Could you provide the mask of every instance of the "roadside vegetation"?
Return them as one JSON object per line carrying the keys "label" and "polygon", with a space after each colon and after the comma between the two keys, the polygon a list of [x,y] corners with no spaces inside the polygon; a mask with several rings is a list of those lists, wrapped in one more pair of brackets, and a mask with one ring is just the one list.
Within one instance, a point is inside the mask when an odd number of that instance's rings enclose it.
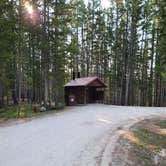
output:
{"label": "roadside vegetation", "polygon": [[30,118],[36,116],[44,115],[49,113],[56,112],[56,111],[64,109],[64,104],[60,103],[58,104],[54,107],[47,108],[46,110],[41,110],[41,106],[37,104],[32,104],[34,105],[28,104],[23,104],[8,106],[0,109],[0,119],[4,121],[5,120],[11,119],[26,118]]}
{"label": "roadside vegetation", "polygon": [[[158,134],[153,132],[148,129],[144,128],[142,128],[135,131],[134,132],[135,138],[136,136],[139,140],[139,142],[137,143],[132,144],[132,147],[130,153],[133,158],[135,161],[137,163],[141,165],[151,166],[154,165],[159,165],[164,166],[166,162],[166,141],[166,135]],[[164,122],[161,122],[162,126],[166,125],[166,121],[162,121]],[[166,131],[166,128],[165,129]]]}
{"label": "roadside vegetation", "polygon": [[137,124],[133,127],[132,126],[131,131],[122,131],[122,137],[120,137],[118,146],[116,149],[115,153],[116,161],[118,157],[118,162],[124,163],[125,162],[129,165],[151,166],[165,166],[166,160],[166,120],[158,120],[159,119],[151,120],[146,120],[141,122]]}
{"label": "roadside vegetation", "polygon": [[155,124],[159,126],[161,127],[159,128],[165,128],[166,130],[166,120],[164,121],[162,121]]}

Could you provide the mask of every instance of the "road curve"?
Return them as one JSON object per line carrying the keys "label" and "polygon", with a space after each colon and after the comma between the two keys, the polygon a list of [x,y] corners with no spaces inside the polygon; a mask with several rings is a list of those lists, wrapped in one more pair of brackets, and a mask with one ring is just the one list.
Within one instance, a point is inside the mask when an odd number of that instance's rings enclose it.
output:
{"label": "road curve", "polygon": [[133,124],[133,123],[151,116],[166,116],[166,108],[132,107],[126,107],[97,104],[83,106],[71,107],[66,108],[66,111],[40,118],[35,119],[29,122],[5,127],[0,127],[0,166],[99,166],[97,165],[107,166],[109,158],[107,151],[110,141],[114,142],[113,137],[114,132],[119,128],[123,128],[124,126]]}

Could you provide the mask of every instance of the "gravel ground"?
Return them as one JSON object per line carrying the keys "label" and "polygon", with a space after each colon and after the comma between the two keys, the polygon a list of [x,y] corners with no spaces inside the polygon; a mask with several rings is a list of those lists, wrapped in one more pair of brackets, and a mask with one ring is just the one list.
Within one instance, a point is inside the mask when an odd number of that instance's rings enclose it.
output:
{"label": "gravel ground", "polygon": [[115,132],[119,129],[127,127],[145,118],[153,116],[166,116],[166,108],[131,107],[114,106],[98,104],[94,104],[90,105],[73,107],[68,107],[65,112],[50,115],[45,117],[34,119],[28,122],[10,126],[0,127],[0,166],[99,166],[97,165],[107,166],[110,160],[111,152],[116,142],[118,136]]}

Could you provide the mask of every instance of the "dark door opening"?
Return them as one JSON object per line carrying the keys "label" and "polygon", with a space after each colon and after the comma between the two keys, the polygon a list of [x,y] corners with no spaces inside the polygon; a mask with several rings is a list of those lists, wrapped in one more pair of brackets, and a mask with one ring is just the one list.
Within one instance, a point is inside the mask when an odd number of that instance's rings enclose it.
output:
{"label": "dark door opening", "polygon": [[89,87],[87,91],[87,95],[88,103],[96,103],[96,88],[92,87]]}

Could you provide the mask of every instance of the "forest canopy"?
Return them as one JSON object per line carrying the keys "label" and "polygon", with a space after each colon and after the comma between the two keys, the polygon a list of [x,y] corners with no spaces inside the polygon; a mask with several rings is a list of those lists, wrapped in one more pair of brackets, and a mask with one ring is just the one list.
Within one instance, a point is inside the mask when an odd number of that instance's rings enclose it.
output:
{"label": "forest canopy", "polygon": [[1,0],[0,3],[0,107],[13,104],[18,104],[22,102],[33,103],[55,104],[64,102],[64,84],[72,78],[72,73],[80,72],[82,77],[97,76],[105,81],[108,86],[106,90],[105,98],[105,102],[109,104],[124,105],[159,106],[166,106],[166,9],[166,0],[109,0],[110,4],[107,8],[102,7],[100,0],[90,0],[85,2],[84,0]]}

